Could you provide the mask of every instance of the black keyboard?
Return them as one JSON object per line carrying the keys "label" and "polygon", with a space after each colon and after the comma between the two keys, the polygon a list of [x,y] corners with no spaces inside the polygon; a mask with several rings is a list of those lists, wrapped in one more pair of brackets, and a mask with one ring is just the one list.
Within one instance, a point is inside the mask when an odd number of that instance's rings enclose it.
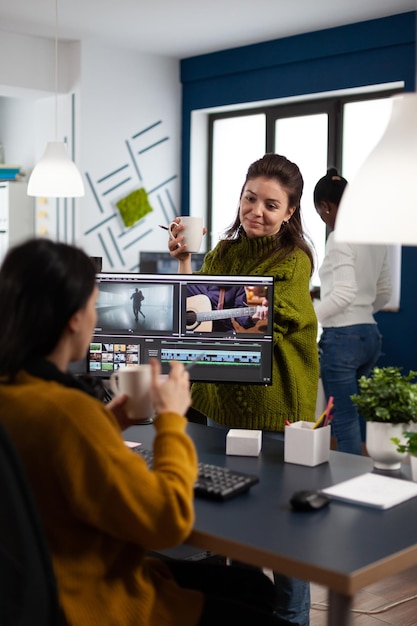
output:
{"label": "black keyboard", "polygon": [[[195,496],[214,500],[223,501],[245,492],[251,487],[259,482],[259,478],[255,475],[253,475],[210,464],[198,462],[198,476],[194,486],[194,492]],[[139,446],[131,449],[136,453],[143,457],[147,463],[148,467],[152,468],[153,460],[153,451]]]}

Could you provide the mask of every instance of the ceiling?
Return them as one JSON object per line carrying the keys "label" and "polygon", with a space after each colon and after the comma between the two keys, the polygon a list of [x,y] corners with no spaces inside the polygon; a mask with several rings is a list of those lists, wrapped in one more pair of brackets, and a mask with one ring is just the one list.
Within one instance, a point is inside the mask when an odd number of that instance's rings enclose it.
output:
{"label": "ceiling", "polygon": [[138,51],[182,58],[303,33],[400,13],[417,9],[417,0],[147,0],[66,0],[0,0],[0,30],[23,34],[55,38],[55,6],[58,5],[58,35],[60,39],[74,40],[97,39]]}

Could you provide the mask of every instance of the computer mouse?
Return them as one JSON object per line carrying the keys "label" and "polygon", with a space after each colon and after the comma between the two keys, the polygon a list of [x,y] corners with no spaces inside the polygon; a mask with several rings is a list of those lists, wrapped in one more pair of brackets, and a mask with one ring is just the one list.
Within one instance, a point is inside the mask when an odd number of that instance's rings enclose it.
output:
{"label": "computer mouse", "polygon": [[321,509],[328,505],[330,501],[329,497],[319,491],[311,490],[302,490],[294,493],[290,499],[290,503],[293,509],[300,511],[312,511]]}

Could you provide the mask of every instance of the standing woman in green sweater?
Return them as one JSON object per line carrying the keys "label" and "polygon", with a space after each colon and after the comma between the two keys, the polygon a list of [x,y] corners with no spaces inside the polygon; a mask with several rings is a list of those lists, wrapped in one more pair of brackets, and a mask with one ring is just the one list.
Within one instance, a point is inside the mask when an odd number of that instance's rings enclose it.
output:
{"label": "standing woman in green sweater", "polygon": [[[317,339],[317,321],[309,291],[309,283],[313,268],[312,252],[304,236],[301,217],[300,202],[303,189],[303,179],[298,167],[283,156],[275,154],[267,154],[250,165],[241,193],[237,214],[234,222],[226,231],[223,239],[206,255],[200,273],[225,275],[252,274],[274,276],[274,359],[271,386],[218,383],[193,383],[192,388],[192,406],[208,416],[209,422],[231,428],[261,429],[267,431],[283,431],[285,422],[301,420],[314,421],[319,374]],[[309,625],[309,590],[307,584],[275,575],[278,591],[287,595],[281,598],[278,615],[294,625],[305,626]],[[179,273],[191,273],[191,255],[183,242],[182,225],[173,230],[174,239],[170,239],[168,244],[171,255],[179,260]]]}
{"label": "standing woman in green sweater", "polygon": [[[274,360],[271,386],[194,383],[192,389],[192,405],[217,423],[232,428],[262,429],[268,431],[283,431],[286,419],[291,422],[301,419],[314,422],[319,373],[317,341],[317,322],[309,291],[309,283],[313,267],[312,252],[304,236],[301,219],[300,203],[303,187],[303,179],[297,166],[281,155],[267,154],[250,166],[241,193],[238,211],[234,222],[227,230],[224,238],[206,255],[200,273],[207,274],[232,275],[246,274],[273,275],[275,279],[274,312]],[[182,225],[174,230],[175,239],[170,239],[168,244],[172,256],[179,260],[179,273],[191,273],[191,257],[182,241]]]}

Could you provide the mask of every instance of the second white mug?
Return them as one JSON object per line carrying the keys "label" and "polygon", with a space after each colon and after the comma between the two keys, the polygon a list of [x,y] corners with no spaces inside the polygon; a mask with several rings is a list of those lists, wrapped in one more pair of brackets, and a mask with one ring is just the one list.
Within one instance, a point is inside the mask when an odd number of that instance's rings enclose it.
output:
{"label": "second white mug", "polygon": [[150,387],[151,389],[151,368],[149,364],[142,364],[129,367],[115,371],[111,376],[110,381],[110,385],[113,392],[117,395],[127,394],[126,410],[127,416],[131,419],[137,421],[149,421],[154,415],[154,409],[151,400]]}
{"label": "second white mug", "polygon": [[[180,224],[184,226],[184,228],[181,232],[181,234],[184,238],[182,243],[187,244],[187,252],[194,253],[198,252],[200,250],[203,234],[203,219],[199,217],[187,216],[180,216]],[[175,238],[171,230],[179,224],[174,221],[170,223],[168,230],[170,238],[173,239]]]}

